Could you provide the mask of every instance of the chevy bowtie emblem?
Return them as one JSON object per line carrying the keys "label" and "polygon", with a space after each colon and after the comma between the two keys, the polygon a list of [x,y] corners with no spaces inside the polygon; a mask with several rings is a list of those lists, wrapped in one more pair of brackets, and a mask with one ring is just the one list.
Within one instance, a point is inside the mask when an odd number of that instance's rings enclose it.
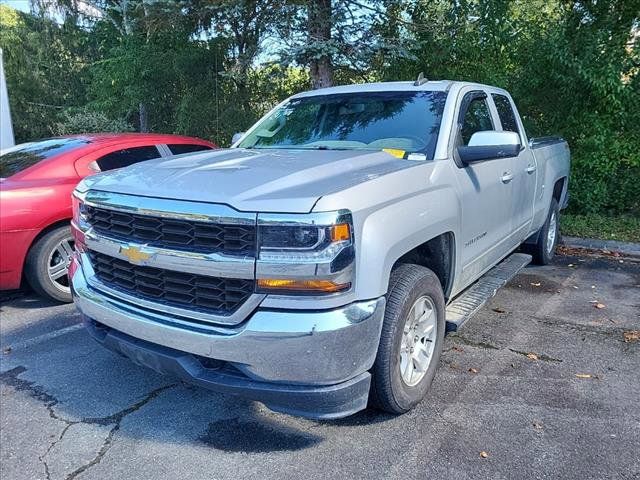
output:
{"label": "chevy bowtie emblem", "polygon": [[139,264],[151,258],[151,253],[142,252],[140,248],[133,246],[122,246],[119,251],[123,255],[128,259],[130,263]]}

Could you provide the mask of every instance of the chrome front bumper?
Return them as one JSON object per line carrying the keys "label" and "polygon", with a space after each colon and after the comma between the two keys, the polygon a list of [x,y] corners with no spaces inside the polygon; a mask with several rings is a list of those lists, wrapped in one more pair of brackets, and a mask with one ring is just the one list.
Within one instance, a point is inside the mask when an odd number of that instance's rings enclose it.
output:
{"label": "chrome front bumper", "polygon": [[88,318],[132,337],[183,352],[228,362],[248,377],[258,381],[296,385],[334,385],[354,378],[372,368],[377,351],[384,312],[385,298],[353,303],[337,309],[313,311],[257,309],[239,325],[218,327],[207,325],[186,324],[178,317],[165,312],[161,313],[101,292],[88,284],[81,265],[74,259],[72,279],[72,290],[77,307]]}

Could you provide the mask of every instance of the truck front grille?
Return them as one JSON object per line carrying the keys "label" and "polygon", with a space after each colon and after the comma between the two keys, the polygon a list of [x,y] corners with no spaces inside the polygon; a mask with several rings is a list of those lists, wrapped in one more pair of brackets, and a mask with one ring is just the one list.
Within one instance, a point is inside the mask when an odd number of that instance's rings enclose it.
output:
{"label": "truck front grille", "polygon": [[237,256],[255,256],[256,246],[256,225],[222,224],[151,216],[118,211],[91,206],[87,206],[87,216],[88,221],[96,232],[106,236],[144,243],[153,246],[178,250],[193,251],[207,253],[220,253]]}
{"label": "truck front grille", "polygon": [[218,278],[151,267],[134,265],[126,261],[90,250],[88,254],[96,276],[106,286],[140,298],[167,305],[195,310],[201,310],[220,315],[229,315],[242,305],[254,292],[254,280]]}

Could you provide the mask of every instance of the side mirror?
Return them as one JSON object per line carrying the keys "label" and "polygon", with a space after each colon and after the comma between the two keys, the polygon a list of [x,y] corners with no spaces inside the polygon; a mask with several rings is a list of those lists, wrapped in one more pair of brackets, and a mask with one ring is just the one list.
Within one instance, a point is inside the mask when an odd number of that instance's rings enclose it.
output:
{"label": "side mirror", "polygon": [[516,132],[498,131],[481,131],[473,134],[467,146],[458,146],[458,154],[463,164],[468,164],[481,161],[500,158],[505,158],[517,156],[521,150],[520,137]]}
{"label": "side mirror", "polygon": [[235,144],[241,139],[245,132],[238,132],[233,135],[231,143],[233,145]]}

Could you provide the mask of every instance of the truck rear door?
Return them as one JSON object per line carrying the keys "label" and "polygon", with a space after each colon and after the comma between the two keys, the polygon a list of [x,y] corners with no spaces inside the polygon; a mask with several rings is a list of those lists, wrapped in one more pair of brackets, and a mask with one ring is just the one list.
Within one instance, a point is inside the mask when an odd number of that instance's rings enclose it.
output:
{"label": "truck rear door", "polygon": [[518,156],[511,159],[511,171],[514,177],[512,183],[513,192],[512,196],[511,213],[512,230],[515,238],[518,242],[523,241],[528,236],[533,216],[534,201],[536,186],[537,171],[538,167],[535,158],[527,144],[527,139],[512,100],[509,96],[502,93],[491,92],[491,98],[495,105],[501,129],[505,131],[511,131],[519,134],[521,141],[522,148]]}

